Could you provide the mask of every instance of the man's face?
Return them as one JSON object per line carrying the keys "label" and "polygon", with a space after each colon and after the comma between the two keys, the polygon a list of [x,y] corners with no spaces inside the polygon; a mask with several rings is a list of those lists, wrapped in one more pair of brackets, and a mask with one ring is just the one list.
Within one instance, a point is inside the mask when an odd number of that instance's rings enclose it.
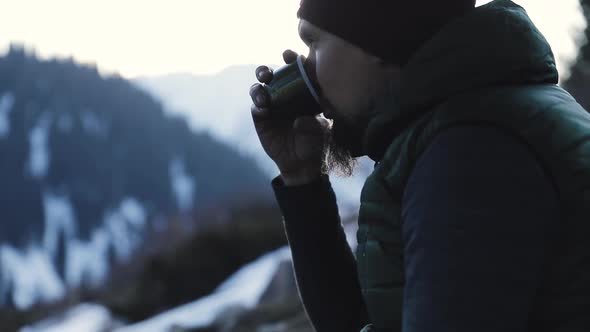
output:
{"label": "man's face", "polygon": [[371,111],[376,100],[385,93],[388,85],[393,80],[399,79],[399,68],[383,63],[380,59],[339,37],[317,27],[305,20],[300,20],[299,27],[299,35],[309,48],[309,53],[307,58],[311,68],[315,68],[315,78],[322,96],[322,107],[324,111],[324,116],[333,120],[332,133],[328,154],[328,158],[330,170],[336,169],[346,176],[352,175],[354,168],[354,160],[352,156],[358,156],[363,154],[361,148],[362,138],[368,122],[372,116]]}

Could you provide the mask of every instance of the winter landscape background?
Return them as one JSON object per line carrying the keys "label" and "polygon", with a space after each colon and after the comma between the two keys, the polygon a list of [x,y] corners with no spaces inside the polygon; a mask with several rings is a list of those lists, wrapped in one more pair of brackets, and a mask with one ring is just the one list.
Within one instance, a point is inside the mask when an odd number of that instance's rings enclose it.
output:
{"label": "winter landscape background", "polygon": [[[26,6],[49,6],[25,0],[21,2],[1,1],[7,12],[22,18],[0,27],[8,33],[4,52],[0,52],[0,270],[0,331],[42,332],[167,331],[312,331],[298,296],[280,214],[270,188],[270,180],[279,173],[261,149],[250,118],[248,89],[254,81],[255,63],[278,63],[278,58],[250,58],[255,50],[236,29],[227,32],[211,29],[225,45],[204,38],[194,52],[190,46],[198,41],[184,41],[185,48],[168,43],[160,46],[160,62],[144,49],[145,58],[133,52],[154,41],[175,39],[161,31],[147,33],[146,41],[136,33],[139,25],[161,16],[154,4],[96,5],[91,9],[104,20],[112,9],[111,25],[81,36],[80,47],[89,39],[100,45],[102,39],[117,40],[116,32],[128,37],[124,48],[106,44],[112,55],[96,48],[77,49],[76,34],[66,41],[42,33],[42,29],[66,35],[75,28],[43,21],[50,15],[23,14]],[[563,79],[561,84],[590,110],[590,32],[583,20],[590,18],[590,0],[565,1],[559,5],[544,1],[515,1],[531,7],[531,14],[554,45]],[[349,179],[332,178],[350,247],[356,246],[355,225],[360,189],[373,164],[363,157],[357,175]],[[57,14],[78,8],[80,17],[64,16],[87,30],[81,18],[89,11],[72,2],[61,0],[46,8]],[[284,15],[296,11],[297,1],[280,8],[276,1],[257,0],[262,8]],[[278,36],[265,52],[278,54],[294,40]],[[182,37],[190,28],[178,24],[193,19],[177,11],[176,22],[168,22]],[[231,16],[234,25],[255,31],[260,23]],[[278,14],[270,22],[296,35],[296,25],[282,25]],[[244,2],[222,1],[247,13]],[[30,33],[22,33],[24,17],[29,18]],[[208,57],[209,52],[225,59],[224,64]],[[214,6],[208,9],[211,16],[223,14]],[[233,51],[240,58],[223,58]],[[46,51],[61,44],[60,52]],[[89,49],[96,53],[88,64]],[[199,70],[187,64],[206,65]],[[144,7],[144,17],[134,11]],[[176,68],[174,63],[184,63],[186,67]],[[129,17],[119,15],[129,9]],[[130,65],[123,60],[132,55]]]}

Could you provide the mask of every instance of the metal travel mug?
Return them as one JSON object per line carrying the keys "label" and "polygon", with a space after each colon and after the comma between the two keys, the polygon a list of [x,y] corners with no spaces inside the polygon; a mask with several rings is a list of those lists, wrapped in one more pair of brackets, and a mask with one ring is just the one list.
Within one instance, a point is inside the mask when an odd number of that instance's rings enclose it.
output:
{"label": "metal travel mug", "polygon": [[290,117],[294,118],[309,115],[313,116],[322,113],[319,101],[320,100],[318,92],[305,68],[305,57],[299,54],[297,61],[286,65],[274,71],[273,80],[263,86],[270,98],[270,106],[273,112],[273,116]]}

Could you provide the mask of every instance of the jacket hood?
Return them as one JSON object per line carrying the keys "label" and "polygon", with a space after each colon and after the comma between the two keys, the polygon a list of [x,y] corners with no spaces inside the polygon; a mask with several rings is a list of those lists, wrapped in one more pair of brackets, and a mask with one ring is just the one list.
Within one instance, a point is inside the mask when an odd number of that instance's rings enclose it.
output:
{"label": "jacket hood", "polygon": [[497,86],[558,83],[558,75],[554,55],[548,42],[533,23],[523,8],[509,0],[497,0],[476,8],[468,14],[449,23],[419,49],[402,71],[402,84],[400,92],[380,101],[373,113],[375,114],[368,124],[363,141],[364,152],[376,162],[381,159],[387,147],[396,136],[416,119],[430,111],[439,104],[456,95],[475,90]]}

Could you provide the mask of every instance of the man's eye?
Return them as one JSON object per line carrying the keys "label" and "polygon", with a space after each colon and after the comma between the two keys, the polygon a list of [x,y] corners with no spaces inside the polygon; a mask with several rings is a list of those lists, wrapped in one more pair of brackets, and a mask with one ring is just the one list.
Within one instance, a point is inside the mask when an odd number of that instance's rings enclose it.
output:
{"label": "man's eye", "polygon": [[310,50],[315,50],[317,48],[317,44],[318,44],[317,40],[313,39],[310,40],[309,39],[307,45]]}
{"label": "man's eye", "polygon": [[314,37],[308,34],[302,34],[301,38],[303,42],[307,45],[311,47],[311,45],[315,44],[316,40]]}

